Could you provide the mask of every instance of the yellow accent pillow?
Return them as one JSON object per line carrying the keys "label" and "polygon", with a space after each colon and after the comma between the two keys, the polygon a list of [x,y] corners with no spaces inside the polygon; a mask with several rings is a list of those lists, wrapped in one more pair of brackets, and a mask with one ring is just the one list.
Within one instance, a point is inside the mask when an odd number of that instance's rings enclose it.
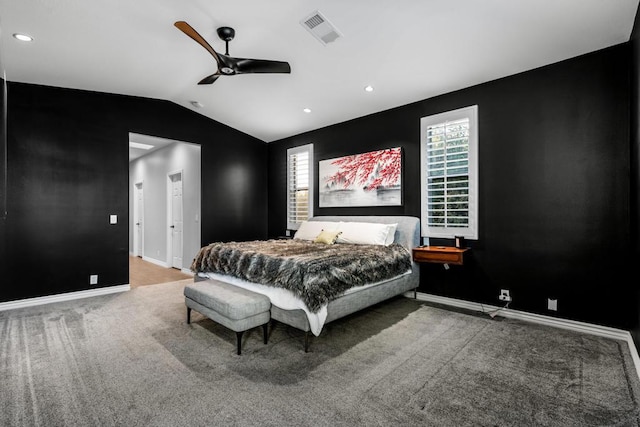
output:
{"label": "yellow accent pillow", "polygon": [[339,231],[332,231],[322,230],[318,236],[316,237],[314,241],[315,243],[334,244],[338,238],[338,236],[342,233]]}

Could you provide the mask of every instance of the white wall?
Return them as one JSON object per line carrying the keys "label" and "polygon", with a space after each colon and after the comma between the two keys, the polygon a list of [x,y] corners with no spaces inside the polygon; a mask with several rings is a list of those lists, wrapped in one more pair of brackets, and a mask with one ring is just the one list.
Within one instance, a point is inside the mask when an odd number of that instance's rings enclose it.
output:
{"label": "white wall", "polygon": [[133,254],[133,234],[135,230],[133,215],[134,211],[135,183],[143,182],[144,214],[144,226],[143,259],[168,267],[172,263],[167,258],[167,246],[169,241],[168,212],[168,175],[177,171],[182,171],[183,187],[183,269],[189,269],[193,258],[201,246],[201,150],[200,145],[180,142],[176,142],[166,147],[129,162],[129,252]]}

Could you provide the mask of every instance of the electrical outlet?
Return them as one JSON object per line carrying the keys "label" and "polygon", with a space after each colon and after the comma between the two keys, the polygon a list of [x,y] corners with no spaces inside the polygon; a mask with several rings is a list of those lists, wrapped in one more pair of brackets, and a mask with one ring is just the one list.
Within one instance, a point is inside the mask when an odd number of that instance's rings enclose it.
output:
{"label": "electrical outlet", "polygon": [[90,277],[89,284],[94,285],[96,285],[98,282],[98,275],[90,275]]}
{"label": "electrical outlet", "polygon": [[499,297],[498,295],[499,300],[509,302],[511,301],[511,298],[509,290],[503,289],[502,288]]}
{"label": "electrical outlet", "polygon": [[548,298],[548,310],[555,311],[557,311],[557,299],[554,299]]}

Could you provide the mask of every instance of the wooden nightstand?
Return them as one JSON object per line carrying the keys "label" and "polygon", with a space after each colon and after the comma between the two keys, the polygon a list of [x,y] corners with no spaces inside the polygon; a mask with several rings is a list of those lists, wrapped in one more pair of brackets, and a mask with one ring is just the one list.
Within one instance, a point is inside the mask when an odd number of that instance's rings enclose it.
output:
{"label": "wooden nightstand", "polygon": [[469,248],[460,248],[445,246],[423,246],[419,247],[413,248],[413,260],[416,262],[422,262],[446,264],[463,265],[464,258],[463,256],[465,252],[469,250]]}

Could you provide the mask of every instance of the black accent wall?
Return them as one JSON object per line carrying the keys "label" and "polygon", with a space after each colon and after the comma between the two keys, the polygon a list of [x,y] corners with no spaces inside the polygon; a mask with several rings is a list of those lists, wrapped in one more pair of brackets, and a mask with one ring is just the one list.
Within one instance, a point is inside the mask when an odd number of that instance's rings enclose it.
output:
{"label": "black accent wall", "polygon": [[[318,176],[314,176],[314,214],[420,215],[420,117],[478,104],[480,181],[479,194],[479,240],[467,242],[472,248],[463,267],[452,266],[449,271],[436,264],[422,264],[419,291],[458,299],[497,305],[499,289],[509,289],[513,298],[512,309],[598,324],[627,330],[638,327],[638,307],[636,293],[622,277],[630,271],[632,240],[630,236],[630,111],[630,49],[628,43],[537,69],[281,140],[269,144],[269,236],[282,235],[286,226],[286,148],[314,143],[314,162],[340,156],[399,146],[404,152],[404,205],[400,207],[352,208],[318,208]],[[558,298],[558,312],[547,311],[547,298]]]}
{"label": "black accent wall", "polygon": [[[632,260],[636,261],[640,259],[640,21],[639,16],[637,13],[630,41],[631,61],[631,74],[630,107],[631,125],[630,152],[631,188],[630,197],[631,221]],[[633,300],[635,301],[637,307],[640,307],[640,286],[638,286],[637,273],[631,276],[632,288],[635,292]],[[637,317],[632,333],[637,347],[640,343],[640,318]],[[640,315],[637,311],[635,315]]]}
{"label": "black accent wall", "polygon": [[[6,246],[5,242],[6,230],[6,184],[6,164],[7,160],[6,153],[7,146],[6,143],[7,137],[6,97],[7,93],[5,80],[0,78],[0,165],[0,260],[6,259]],[[4,263],[0,262],[0,277],[5,277],[5,267]],[[0,73],[4,74],[4,69],[0,64]]]}
{"label": "black accent wall", "polygon": [[[266,234],[266,212],[267,147],[263,142],[170,102],[100,93],[8,82],[8,214],[2,243],[7,249],[0,262],[5,271],[0,289],[0,302],[95,288],[89,285],[89,274],[99,274],[99,287],[127,284],[129,280],[128,263],[128,193],[131,189],[128,176],[128,132],[134,132],[200,144],[202,161],[202,242],[264,238]],[[119,223],[109,225],[110,214],[118,214]]]}

